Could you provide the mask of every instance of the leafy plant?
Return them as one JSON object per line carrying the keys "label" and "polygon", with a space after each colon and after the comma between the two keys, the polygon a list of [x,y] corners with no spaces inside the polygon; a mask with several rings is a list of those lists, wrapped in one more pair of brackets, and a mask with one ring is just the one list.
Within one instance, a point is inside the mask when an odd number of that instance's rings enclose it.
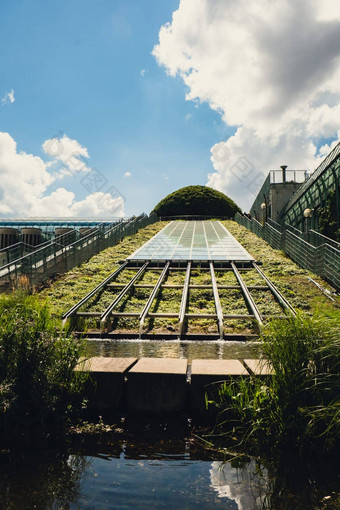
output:
{"label": "leafy plant", "polygon": [[157,204],[153,210],[158,216],[162,217],[170,216],[201,215],[220,217],[233,217],[235,213],[241,211],[234,201],[221,192],[206,186],[195,185],[197,186],[191,186],[183,187],[168,195]]}
{"label": "leafy plant", "polygon": [[82,389],[86,376],[83,372],[74,370],[78,363],[83,347],[83,342],[76,339],[57,329],[54,321],[51,317],[47,304],[39,302],[35,296],[28,295],[21,290],[12,294],[0,296],[0,313],[1,317],[0,334],[0,430],[6,434],[13,434],[34,428],[46,429],[63,424],[78,412],[82,405]]}
{"label": "leafy plant", "polygon": [[251,448],[268,449],[295,447],[305,450],[311,447],[319,447],[323,449],[336,449],[340,428],[339,373],[339,340],[335,330],[326,322],[299,317],[283,321],[273,321],[267,327],[262,337],[262,353],[274,372],[273,376],[244,377],[231,383],[215,388],[214,398],[209,403],[217,407],[218,411],[217,431],[224,436],[236,439],[239,443]]}

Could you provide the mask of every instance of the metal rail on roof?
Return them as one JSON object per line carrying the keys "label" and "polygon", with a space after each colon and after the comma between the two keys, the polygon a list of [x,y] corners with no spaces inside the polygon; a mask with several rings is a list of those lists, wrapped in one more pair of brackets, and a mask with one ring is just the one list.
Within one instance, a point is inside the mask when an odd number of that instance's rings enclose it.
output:
{"label": "metal rail on roof", "polygon": [[286,299],[280,292],[277,288],[265,274],[258,266],[256,263],[252,263],[253,266],[260,275],[266,282],[269,288],[270,289],[277,300],[282,306],[284,308],[290,313],[294,316],[296,316],[296,312]]}
{"label": "metal rail on roof", "polygon": [[113,309],[122,299],[131,288],[133,285],[140,277],[144,272],[148,265],[147,261],[139,270],[136,274],[128,283],[118,295],[105,310],[100,317],[101,329],[103,329],[107,323],[108,332],[111,328],[110,316],[112,313]]}
{"label": "metal rail on roof", "polygon": [[234,273],[240,285],[242,292],[247,303],[258,323],[261,325],[263,324],[261,316],[259,311],[250,293],[237,268],[233,262],[231,264]]}
{"label": "metal rail on roof", "polygon": [[191,270],[191,262],[189,261],[187,265],[185,278],[182,295],[179,316],[179,336],[182,337],[184,330],[185,314],[187,305],[188,295],[189,285]]}
{"label": "metal rail on roof", "polygon": [[168,272],[169,267],[170,265],[170,261],[168,261],[164,267],[164,268],[157,282],[152,291],[146,304],[143,309],[142,313],[140,314],[139,335],[141,336],[144,323],[145,319],[154,300],[159,290],[162,283]]}
{"label": "metal rail on roof", "polygon": [[215,272],[213,262],[210,262],[210,271],[212,283],[213,292],[216,312],[217,316],[219,333],[220,339],[223,339],[224,333],[223,318],[223,314],[220,300],[219,295],[217,284],[215,276]]}
{"label": "metal rail on roof", "polygon": [[68,319],[76,314],[78,310],[94,296],[106,287],[112,279],[113,279],[128,265],[126,260],[118,269],[111,274],[96,287],[91,291],[83,298],[71,308],[62,316],[63,323],[65,323]]}
{"label": "metal rail on roof", "polygon": [[[64,320],[71,318],[94,318],[99,325],[98,335],[110,336],[112,329],[112,319],[128,318],[138,320],[139,324],[134,335],[130,330],[128,334],[137,338],[154,337],[151,330],[144,331],[146,318],[155,319],[177,319],[177,334],[164,331],[163,337],[196,338],[188,334],[186,327],[189,321],[197,319],[209,319],[217,322],[217,333],[206,333],[204,338],[217,338],[222,339],[235,338],[235,333],[224,333],[224,320],[252,321],[260,327],[264,320],[275,317],[279,318],[288,316],[277,315],[270,316],[260,313],[255,301],[249,292],[253,289],[266,293],[270,292],[283,309],[290,315],[294,315],[295,311],[270,280],[255,263],[248,267],[238,267],[233,261],[228,268],[215,267],[215,264],[211,261],[208,268],[202,268],[198,263],[188,262],[186,267],[174,267],[169,260],[162,267],[152,268],[147,261],[141,267],[126,262],[111,275],[74,306],[63,316]],[[179,312],[150,312],[151,306],[161,289],[182,289]],[[215,313],[204,311],[196,313],[187,312],[190,302],[189,289],[208,290],[212,291],[215,309]],[[141,301],[141,310],[131,312],[122,310],[118,311],[117,306],[128,292],[135,288],[152,289],[146,302]],[[250,313],[229,313],[233,310],[223,310],[220,298],[220,292],[227,290],[239,290]],[[104,311],[91,310],[90,303],[90,299],[103,290],[119,290],[118,294]],[[246,273],[250,270],[254,271],[262,278],[265,285],[247,285],[241,276],[242,272]],[[238,284],[228,285],[218,284],[216,278],[216,271],[222,274],[227,270],[232,271]],[[149,284],[137,283],[145,271],[162,271],[155,284]],[[166,284],[171,269],[185,273],[184,284]],[[197,273],[192,273],[193,267],[199,271],[210,271],[210,283],[202,285],[194,283]],[[115,283],[111,281],[125,270],[136,272],[127,283]],[[124,332],[120,332],[121,337],[126,336]],[[85,310],[87,305],[90,309]]]}
{"label": "metal rail on roof", "polygon": [[[176,319],[177,338],[188,338],[190,329],[195,319],[208,319],[217,323],[216,333],[206,333],[204,337],[222,339],[236,336],[232,333],[225,334],[225,320],[251,321],[261,327],[268,316],[261,313],[250,291],[254,289],[260,292],[270,293],[284,310],[294,316],[295,311],[270,280],[257,265],[251,256],[219,222],[206,221],[182,222],[177,221],[169,224],[126,260],[123,265],[74,306],[63,316],[64,320],[78,317],[95,319],[100,328],[97,334],[110,335],[112,330],[112,318],[116,319],[118,325],[121,318],[139,320],[134,337],[139,338],[153,336],[153,320],[146,325],[147,319]],[[155,299],[162,301],[161,289],[178,289],[182,291],[178,312],[168,311],[150,311]],[[188,290],[211,290],[215,313],[210,313],[209,304],[203,306],[204,310],[194,313],[188,311],[193,299]],[[236,313],[240,310],[223,309],[220,297],[220,291],[237,290],[244,300],[244,308],[248,309],[248,313]],[[123,308],[128,305],[128,300],[119,310],[117,308],[129,291],[137,288],[150,289],[148,296],[141,299],[141,310],[128,311]],[[105,289],[119,292],[102,312],[95,310],[91,312],[91,298]],[[264,281],[261,285],[247,285],[240,273],[252,271]],[[216,276],[218,271],[220,279],[229,271],[234,275],[236,284],[218,284]],[[125,283],[114,282],[115,278],[124,270],[132,270],[136,273]],[[155,283],[144,283],[139,281],[146,271],[160,273]],[[183,284],[167,282],[174,272],[181,272],[185,275]],[[194,283],[202,272],[210,272],[210,280],[208,284]],[[162,337],[176,336],[165,330]],[[96,309],[101,301],[96,300]],[[122,331],[120,336],[127,336]]]}

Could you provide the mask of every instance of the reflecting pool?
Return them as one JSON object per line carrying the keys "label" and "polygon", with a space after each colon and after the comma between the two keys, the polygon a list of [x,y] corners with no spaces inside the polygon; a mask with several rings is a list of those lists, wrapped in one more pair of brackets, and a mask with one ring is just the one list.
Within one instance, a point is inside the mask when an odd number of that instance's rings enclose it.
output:
{"label": "reflecting pool", "polygon": [[121,429],[119,424],[114,432],[103,435],[74,435],[61,445],[49,444],[48,448],[37,447],[0,450],[0,510],[76,510],[80,509],[97,510],[147,510],[151,509],[186,510],[336,510],[338,502],[335,463],[319,463],[311,470],[305,462],[290,454],[276,463],[245,457],[236,458],[205,448],[191,436],[182,437],[169,435],[168,424],[157,424],[158,430],[147,424],[138,423],[138,434]]}

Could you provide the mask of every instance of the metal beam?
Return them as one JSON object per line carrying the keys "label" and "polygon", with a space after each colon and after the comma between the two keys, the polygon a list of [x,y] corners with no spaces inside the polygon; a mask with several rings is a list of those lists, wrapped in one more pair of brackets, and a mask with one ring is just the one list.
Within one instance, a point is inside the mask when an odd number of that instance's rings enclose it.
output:
{"label": "metal beam", "polygon": [[215,307],[217,315],[219,333],[220,339],[223,339],[224,335],[223,316],[223,314],[219,296],[216,280],[215,275],[214,265],[212,261],[210,261],[210,270],[212,282],[213,292],[215,304]]}
{"label": "metal beam", "polygon": [[179,320],[179,337],[181,338],[184,330],[185,314],[187,303],[188,294],[190,277],[191,271],[191,262],[189,261],[187,265],[186,272],[185,280],[184,282],[181,302],[179,314],[178,316]]}
{"label": "metal beam", "polygon": [[148,313],[153,301],[155,298],[165,277],[166,277],[170,265],[170,261],[168,261],[164,267],[164,268],[154,288],[149,297],[147,302],[144,307],[143,310],[140,315],[139,320],[140,318],[139,331],[139,336],[141,337],[143,327],[145,319]]}
{"label": "metal beam", "polygon": [[108,285],[110,281],[118,275],[127,265],[127,261],[125,261],[118,269],[111,274],[103,281],[89,293],[71,308],[62,316],[63,324],[73,315],[77,312],[78,309],[82,306],[92,297],[97,293]]}
{"label": "metal beam", "polygon": [[[105,325],[109,318],[111,314],[113,309],[121,300],[125,295],[131,288],[136,280],[139,279],[145,270],[148,264],[148,262],[146,262],[118,295],[111,303],[102,314],[100,318],[101,328],[102,331],[105,327]],[[107,326],[109,332],[110,326],[110,325],[108,322]]]}
{"label": "metal beam", "polygon": [[177,318],[178,316],[178,314],[176,313],[169,313],[163,312],[165,313],[159,312],[154,312],[156,313],[151,312],[150,311],[148,315],[149,317],[172,318]]}
{"label": "metal beam", "polygon": [[[190,284],[188,289],[212,289],[212,284],[207,285],[203,284]],[[240,285],[221,285],[217,284],[217,289],[230,290],[235,290],[240,289]],[[169,289],[182,289],[184,285],[178,284],[162,284],[160,288]],[[265,290],[270,290],[269,286],[247,285],[248,289]],[[140,288],[153,289],[155,284],[135,284],[134,288]],[[109,284],[106,287],[115,289],[116,288],[122,288],[126,285],[122,283],[115,283]]]}
{"label": "metal beam", "polygon": [[238,282],[239,282],[241,289],[245,299],[249,306],[252,312],[252,313],[259,324],[261,326],[263,323],[260,312],[259,311],[251,295],[250,294],[248,289],[239,272],[234,263],[232,261],[231,265]]}
{"label": "metal beam", "polygon": [[295,317],[297,315],[295,310],[294,309],[284,297],[277,288],[274,284],[257,265],[254,261],[253,266],[256,270],[266,282],[269,288],[274,295],[277,300],[281,305],[284,308],[291,314]]}

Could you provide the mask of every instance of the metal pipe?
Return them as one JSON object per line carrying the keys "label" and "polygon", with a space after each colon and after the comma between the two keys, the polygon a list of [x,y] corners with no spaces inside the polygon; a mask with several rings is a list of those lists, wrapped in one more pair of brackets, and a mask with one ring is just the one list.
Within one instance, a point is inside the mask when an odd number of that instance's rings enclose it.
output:
{"label": "metal pipe", "polygon": [[170,265],[170,261],[168,261],[165,266],[155,286],[149,297],[147,302],[143,309],[142,313],[140,315],[139,320],[140,318],[139,333],[139,337],[141,337],[143,327],[145,319],[147,315],[152,303],[156,296],[159,290],[162,283],[168,272],[168,269]]}
{"label": "metal pipe", "polygon": [[210,263],[210,270],[212,282],[213,291],[215,306],[218,322],[218,326],[220,339],[223,339],[224,335],[223,316],[218,290],[215,276],[214,265],[212,261]]}
{"label": "metal pipe", "polygon": [[68,318],[69,318],[76,313],[79,308],[98,292],[102,289],[127,266],[127,261],[125,261],[117,270],[110,275],[89,293],[77,303],[72,307],[62,316],[63,324],[66,322]]}
{"label": "metal pipe", "polygon": [[257,265],[256,263],[253,263],[253,266],[266,282],[271,291],[274,295],[275,297],[284,308],[295,317],[296,313],[294,309],[284,297],[276,287],[273,283]]}
{"label": "metal pipe", "polygon": [[235,262],[231,262],[232,267],[235,275],[240,285],[243,294],[245,299],[253,313],[254,316],[260,326],[263,324],[262,320],[261,315],[252,297],[249,292],[247,287],[240,274],[234,263]]}
{"label": "metal pipe", "polygon": [[185,280],[183,287],[182,297],[181,302],[179,316],[179,337],[181,338],[183,334],[185,318],[185,314],[186,310],[188,294],[190,277],[191,271],[191,262],[189,261],[187,265]]}
{"label": "metal pipe", "polygon": [[[111,303],[102,314],[100,318],[101,328],[101,330],[103,330],[107,321],[110,316],[113,309],[121,300],[130,289],[133,285],[136,280],[140,277],[145,270],[148,264],[148,262],[146,262],[136,274],[128,283],[124,288],[118,295]],[[110,324],[107,325],[108,330],[108,332],[110,328]]]}

